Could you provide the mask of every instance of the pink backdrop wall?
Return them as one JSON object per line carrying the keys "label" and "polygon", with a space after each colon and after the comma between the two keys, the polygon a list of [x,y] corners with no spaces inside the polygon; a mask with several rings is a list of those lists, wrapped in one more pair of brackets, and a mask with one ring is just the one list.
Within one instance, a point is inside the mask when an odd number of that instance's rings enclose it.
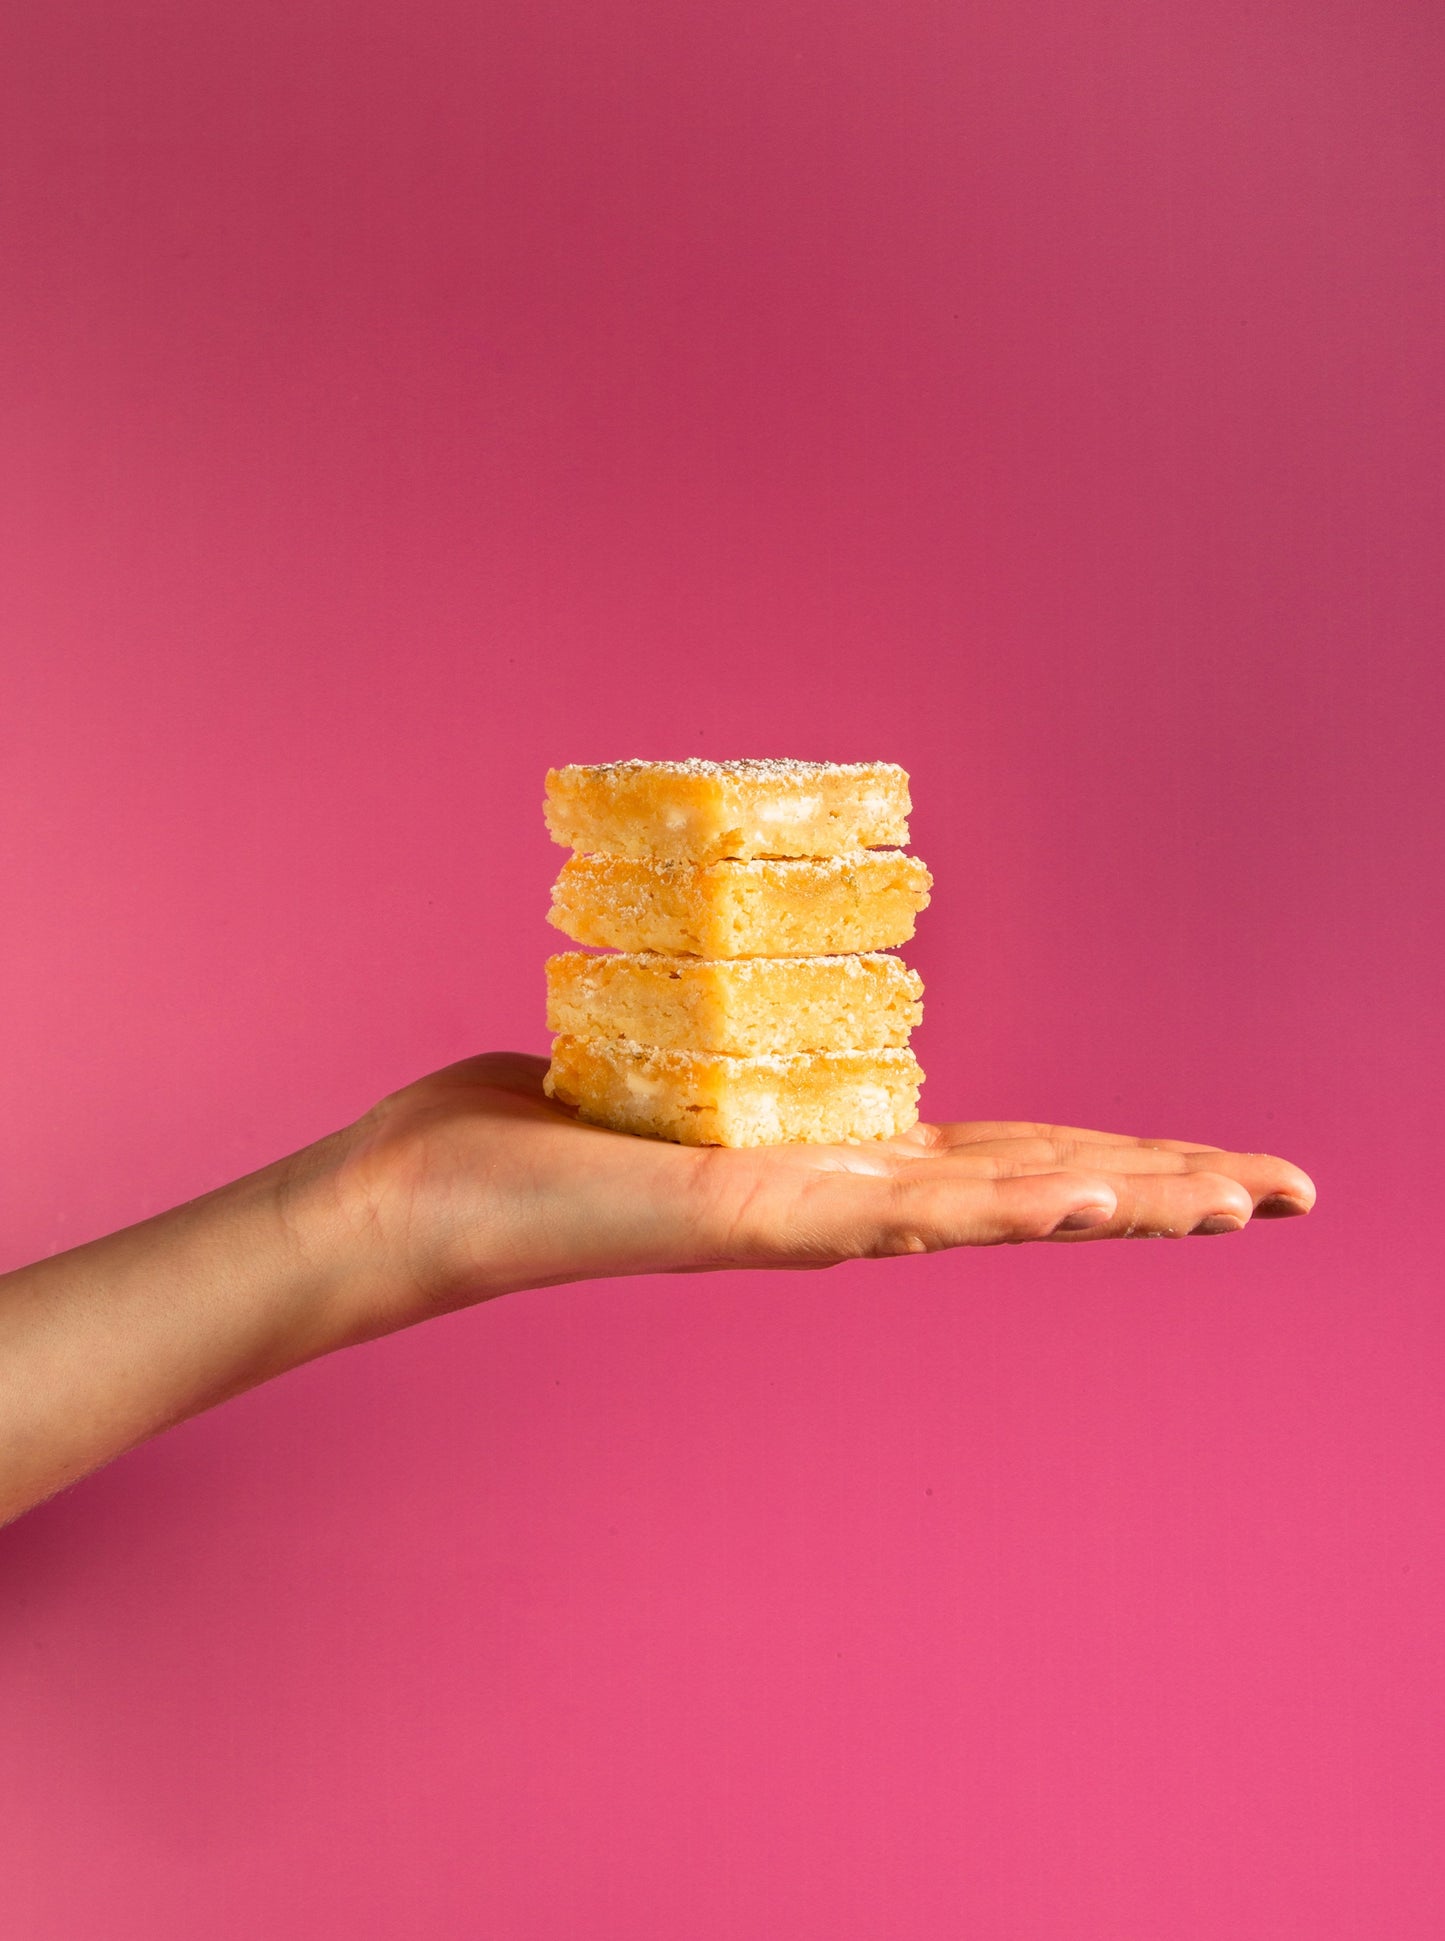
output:
{"label": "pink backdrop wall", "polygon": [[1078,0],[382,5],[370,0],[12,0],[0,20],[1,1246],[10,1265],[173,1203],[331,1128],[413,1074],[482,1047],[542,1048],[547,763],[635,754],[889,756],[910,766],[936,897],[918,941],[932,1116],[1043,1116],[1284,1151],[1318,1178],[1318,1215],[1226,1241],[984,1253],[796,1276],[618,1283],[536,1292],[310,1368],[165,1437],[26,1519],[0,1540],[0,1921],[20,1941],[508,1936],[509,1941],[982,1940],[1432,1941],[1443,1932],[1439,868],[1443,18],[1413,0]]}

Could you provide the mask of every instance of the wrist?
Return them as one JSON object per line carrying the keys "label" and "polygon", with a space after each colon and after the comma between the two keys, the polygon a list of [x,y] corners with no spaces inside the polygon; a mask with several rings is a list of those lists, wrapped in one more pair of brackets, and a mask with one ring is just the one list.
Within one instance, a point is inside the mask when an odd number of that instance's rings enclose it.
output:
{"label": "wrist", "polygon": [[298,1362],[388,1333],[411,1319],[397,1276],[391,1270],[383,1229],[382,1208],[368,1163],[364,1122],[327,1136],[275,1163],[256,1177],[265,1183],[274,1228],[287,1262],[287,1278],[304,1294],[294,1345]]}

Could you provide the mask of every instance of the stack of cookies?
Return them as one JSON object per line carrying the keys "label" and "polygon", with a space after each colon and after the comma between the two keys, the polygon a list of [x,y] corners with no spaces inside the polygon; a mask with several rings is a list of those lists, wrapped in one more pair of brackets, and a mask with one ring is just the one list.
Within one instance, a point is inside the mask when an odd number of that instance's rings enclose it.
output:
{"label": "stack of cookies", "polygon": [[888,950],[910,938],[932,882],[923,863],[898,848],[908,840],[908,776],[896,764],[775,761],[633,761],[553,769],[547,776],[546,820],[554,840],[573,851],[554,887],[550,921],[572,939],[616,954],[569,951],[548,960],[548,1026],[556,1035],[545,1089],[593,1123],[676,1142],[730,1146],[869,1140],[895,1135],[915,1123],[922,1074],[907,1041],[921,1014],[921,981]]}

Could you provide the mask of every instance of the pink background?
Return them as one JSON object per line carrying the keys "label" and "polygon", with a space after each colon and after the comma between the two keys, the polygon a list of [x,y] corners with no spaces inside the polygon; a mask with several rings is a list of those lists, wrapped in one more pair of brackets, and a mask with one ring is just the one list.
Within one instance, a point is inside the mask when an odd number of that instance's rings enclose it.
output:
{"label": "pink background", "polygon": [[11,1265],[173,1203],[328,1130],[412,1075],[479,1048],[543,1048],[544,768],[555,759],[754,752],[903,760],[938,890],[918,940],[932,1116],[1040,1116],[1280,1150],[1315,1173],[1320,1212],[1227,1241],[983,1253],[794,1276],[635,1281],[539,1291],[314,1366],[160,1439],[0,1539],[0,1922],[20,1941],[507,1936],[507,1940],[1434,1941],[1443,1931],[1439,902],[1444,21],[1424,0],[902,0],[511,0],[9,1],[0,30],[1,1245]]}

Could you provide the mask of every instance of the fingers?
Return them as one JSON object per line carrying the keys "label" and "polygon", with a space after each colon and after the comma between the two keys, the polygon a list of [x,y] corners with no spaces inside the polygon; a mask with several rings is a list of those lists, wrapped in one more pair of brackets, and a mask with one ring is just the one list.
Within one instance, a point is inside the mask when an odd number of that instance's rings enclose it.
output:
{"label": "fingers", "polygon": [[[1260,1156],[1218,1154],[1213,1165],[1188,1150],[1154,1157],[1163,1163],[1138,1171],[1113,1171],[1106,1165],[1069,1169],[1030,1157],[1017,1161],[952,1159],[906,1162],[890,1175],[825,1170],[810,1175],[781,1201],[766,1193],[750,1200],[750,1217],[733,1230],[745,1234],[743,1253],[751,1265],[822,1266],[846,1259],[925,1253],[963,1246],[988,1246],[1033,1240],[1197,1236],[1237,1231],[1248,1223],[1256,1205],[1281,1200],[1276,1184],[1283,1175],[1312,1196],[1313,1189],[1297,1170]],[[1111,1147],[1116,1162],[1126,1149]]]}
{"label": "fingers", "polygon": [[816,1174],[781,1228],[761,1237],[765,1253],[785,1255],[788,1264],[824,1264],[847,1259],[926,1253],[962,1246],[985,1246],[1045,1238],[1062,1229],[1082,1232],[1092,1223],[1115,1218],[1116,1193],[1108,1180],[1084,1174],[1061,1172],[995,1178],[922,1167],[904,1176],[875,1178],[841,1174]]}
{"label": "fingers", "polygon": [[1192,1234],[1218,1234],[1242,1229],[1253,1213],[1253,1199],[1247,1186],[1227,1173],[1191,1170],[1173,1174],[1149,1173],[1114,1176],[1117,1208],[1110,1219],[1090,1231],[1051,1237],[1082,1239],[1087,1238],[1179,1237]]}
{"label": "fingers", "polygon": [[1307,1211],[1314,1201],[1313,1183],[1297,1168],[1270,1155],[1231,1153],[1218,1149],[1188,1150],[1109,1146],[1082,1143],[1071,1146],[1061,1144],[1039,1156],[1050,1170],[1064,1165],[1111,1175],[1118,1173],[1133,1177],[1191,1174],[1221,1174],[1239,1182],[1248,1192],[1252,1206],[1269,1198],[1291,1198],[1298,1203],[1298,1211]]}
{"label": "fingers", "polygon": [[703,1163],[702,1179],[713,1181],[717,1223],[726,1237],[714,1263],[807,1267],[845,1260],[1035,1240],[1200,1235],[1239,1231],[1259,1208],[1265,1218],[1308,1211],[1314,1200],[1314,1185],[1297,1167],[1273,1156],[1099,1134],[1084,1129],[992,1122],[930,1129],[871,1147],[775,1149],[769,1156],[716,1153]]}
{"label": "fingers", "polygon": [[1081,1240],[1223,1234],[1240,1230],[1250,1221],[1258,1194],[1268,1196],[1280,1162],[1249,1165],[1250,1156],[1222,1155],[1237,1164],[1225,1169],[1199,1165],[1193,1155],[1179,1154],[1177,1169],[1110,1174],[1103,1166],[1085,1171],[1027,1171],[984,1180],[923,1167],[894,1182],[894,1195],[867,1245],[850,1248],[853,1253],[923,1252],[964,1245],[987,1245],[1036,1239]]}
{"label": "fingers", "polygon": [[[1220,1174],[1238,1182],[1248,1193],[1252,1210],[1269,1219],[1307,1213],[1317,1197],[1310,1177],[1294,1164],[1269,1154],[1228,1152],[1220,1148],[1192,1146],[1179,1141],[1151,1141],[1105,1135],[1074,1128],[1019,1126],[1007,1137],[994,1125],[931,1128],[950,1143],[930,1147],[935,1158],[967,1158],[1008,1171],[1051,1171],[1075,1169],[1109,1176]],[[989,1138],[951,1138],[988,1131]]]}

